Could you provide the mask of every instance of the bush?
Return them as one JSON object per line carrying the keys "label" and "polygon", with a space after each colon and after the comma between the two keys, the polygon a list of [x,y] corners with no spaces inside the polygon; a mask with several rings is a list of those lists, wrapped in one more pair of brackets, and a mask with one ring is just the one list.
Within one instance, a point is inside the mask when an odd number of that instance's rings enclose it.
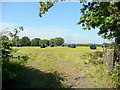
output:
{"label": "bush", "polygon": [[93,53],[89,53],[88,52],[87,57],[90,57],[89,61],[85,62],[85,64],[90,63],[94,65],[103,64],[105,62],[102,60],[103,52],[97,51]]}
{"label": "bush", "polygon": [[113,71],[111,77],[111,81],[115,86],[116,88],[120,88],[120,64],[116,63]]}

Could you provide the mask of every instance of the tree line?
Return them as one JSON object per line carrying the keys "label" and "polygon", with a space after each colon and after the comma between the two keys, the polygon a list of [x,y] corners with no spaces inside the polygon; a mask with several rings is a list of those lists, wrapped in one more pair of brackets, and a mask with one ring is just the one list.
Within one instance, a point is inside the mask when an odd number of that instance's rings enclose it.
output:
{"label": "tree line", "polygon": [[43,45],[44,44],[48,46],[51,45],[61,46],[64,42],[64,38],[60,37],[53,38],[49,40],[47,39],[33,38],[35,39],[29,40],[31,39],[27,36],[25,36],[19,39],[19,36],[15,36],[17,37],[11,40],[9,38],[9,37],[4,35],[0,38],[3,40],[10,40],[11,42],[11,45],[14,46],[18,45],[27,46],[36,46]]}

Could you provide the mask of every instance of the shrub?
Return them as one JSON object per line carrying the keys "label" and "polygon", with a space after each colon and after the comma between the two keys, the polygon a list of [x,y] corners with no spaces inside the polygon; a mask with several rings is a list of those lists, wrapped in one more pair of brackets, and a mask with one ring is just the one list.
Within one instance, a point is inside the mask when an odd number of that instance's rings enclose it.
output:
{"label": "shrub", "polygon": [[87,56],[90,57],[89,61],[86,63],[90,63],[94,65],[103,64],[105,62],[102,60],[103,52],[97,51],[93,53],[88,53]]}
{"label": "shrub", "polygon": [[115,86],[116,88],[120,88],[120,64],[116,63],[113,71],[111,77],[111,81]]}

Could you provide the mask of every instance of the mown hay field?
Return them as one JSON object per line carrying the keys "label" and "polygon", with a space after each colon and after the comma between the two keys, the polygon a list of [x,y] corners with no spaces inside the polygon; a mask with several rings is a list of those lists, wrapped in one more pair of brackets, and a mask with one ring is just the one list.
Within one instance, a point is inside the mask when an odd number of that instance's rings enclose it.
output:
{"label": "mown hay field", "polygon": [[[44,48],[36,47],[13,47],[13,48],[18,50],[18,52],[14,54],[16,55],[20,55],[21,53],[28,56],[28,60],[26,62],[24,66],[29,68],[29,70],[22,70],[19,75],[20,76],[16,79],[16,83],[15,86],[18,87],[26,87],[37,88],[44,87],[51,88],[51,87],[55,88],[59,87],[72,88],[110,88],[113,86],[111,85],[109,76],[105,70],[105,61],[103,60],[102,53],[102,48],[100,47],[94,50],[92,50],[88,47],[83,47],[85,46],[81,47],[72,48],[64,47],[48,47]],[[34,70],[33,69],[38,71],[46,73],[46,74],[42,75],[38,74],[37,75],[33,72],[29,72],[30,70]],[[47,74],[50,74],[51,74],[59,76],[54,78]],[[60,84],[58,86],[58,80]],[[57,79],[57,83],[56,81]]]}

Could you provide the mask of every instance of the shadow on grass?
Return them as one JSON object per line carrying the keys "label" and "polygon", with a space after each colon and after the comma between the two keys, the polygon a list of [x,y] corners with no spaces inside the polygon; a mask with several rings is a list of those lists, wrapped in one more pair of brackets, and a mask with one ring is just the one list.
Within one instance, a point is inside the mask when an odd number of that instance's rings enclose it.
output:
{"label": "shadow on grass", "polygon": [[[9,66],[4,66],[2,67],[8,71],[6,73],[4,70],[3,76],[7,79],[3,79],[3,85],[2,83],[3,87],[2,87],[3,89],[10,88],[65,88],[65,86],[61,84],[60,80],[61,81],[62,79],[56,74],[58,73],[46,73],[37,69],[28,67],[22,66],[18,64],[12,63],[9,62]],[[9,77],[12,77],[8,75],[10,74],[14,76],[11,78]],[[18,71],[15,70],[20,70]]]}

